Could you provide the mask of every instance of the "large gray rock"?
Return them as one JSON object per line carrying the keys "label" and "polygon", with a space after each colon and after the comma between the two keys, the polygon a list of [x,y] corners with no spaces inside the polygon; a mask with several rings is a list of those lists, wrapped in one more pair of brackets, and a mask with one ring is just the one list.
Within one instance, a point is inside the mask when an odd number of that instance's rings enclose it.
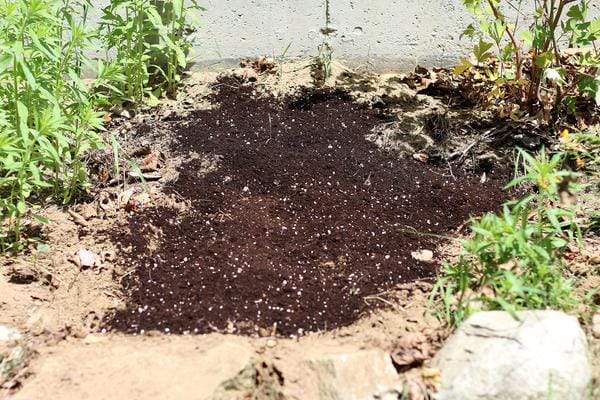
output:
{"label": "large gray rock", "polygon": [[313,374],[315,383],[318,387],[317,399],[321,400],[397,400],[402,391],[402,387],[396,370],[393,365],[390,355],[380,350],[359,350],[351,353],[325,353],[319,356],[308,358],[305,362],[309,375]]}
{"label": "large gray rock", "polygon": [[588,399],[591,382],[591,371],[587,354],[587,341],[577,319],[560,312],[552,311],[527,311],[517,313],[519,320],[515,320],[511,315],[505,312],[484,312],[475,314],[465,322],[434,359],[434,366],[440,369],[442,382],[436,400],[579,400]]}

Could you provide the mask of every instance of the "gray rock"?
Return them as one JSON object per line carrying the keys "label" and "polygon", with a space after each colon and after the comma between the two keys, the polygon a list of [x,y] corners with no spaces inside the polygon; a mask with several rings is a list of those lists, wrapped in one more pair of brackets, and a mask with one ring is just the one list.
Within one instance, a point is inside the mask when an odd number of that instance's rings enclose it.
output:
{"label": "gray rock", "polygon": [[402,388],[398,374],[393,365],[390,355],[380,350],[361,350],[352,353],[324,354],[318,357],[313,357],[305,361],[305,365],[314,375],[318,390],[318,400],[397,400],[402,392]]}
{"label": "gray rock", "polygon": [[433,365],[441,370],[441,388],[435,398],[439,400],[582,400],[588,398],[591,382],[591,370],[588,359],[586,338],[576,318],[554,311],[528,311],[517,313],[519,320],[515,320],[511,315],[505,312],[484,312],[475,314],[464,323],[433,360]]}
{"label": "gray rock", "polygon": [[20,332],[16,329],[9,326],[4,325],[0,325],[0,343],[5,342],[10,342],[20,340],[22,336]]}

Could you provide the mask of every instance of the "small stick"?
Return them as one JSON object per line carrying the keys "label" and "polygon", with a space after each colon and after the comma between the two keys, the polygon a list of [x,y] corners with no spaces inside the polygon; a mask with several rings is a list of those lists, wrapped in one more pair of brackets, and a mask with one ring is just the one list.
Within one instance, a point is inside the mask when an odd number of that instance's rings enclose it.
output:
{"label": "small stick", "polygon": [[494,128],[492,128],[484,133],[484,134],[477,138],[465,148],[462,152],[462,153],[457,162],[461,165],[463,163],[468,153],[471,149],[482,141],[490,137],[492,132],[494,131]]}
{"label": "small stick", "polygon": [[86,227],[88,226],[88,223],[81,215],[70,209],[66,211],[68,212],[68,214],[72,217],[74,222],[79,225]]}

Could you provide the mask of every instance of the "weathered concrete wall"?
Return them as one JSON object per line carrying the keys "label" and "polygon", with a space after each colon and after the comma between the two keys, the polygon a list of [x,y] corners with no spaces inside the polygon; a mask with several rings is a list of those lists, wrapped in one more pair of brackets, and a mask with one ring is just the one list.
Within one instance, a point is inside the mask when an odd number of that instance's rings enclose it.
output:
{"label": "weathered concrete wall", "polygon": [[[469,43],[458,38],[469,22],[471,17],[464,11],[461,0],[330,0],[331,26],[337,30],[330,40],[336,57],[360,63],[372,61],[379,67],[392,67],[411,68],[418,64],[430,66],[451,64],[468,51]],[[236,59],[244,56],[279,55],[290,45],[287,55],[292,57],[314,55],[323,37],[319,29],[325,26],[325,0],[205,0],[206,12],[203,19],[203,29],[198,38],[202,46],[200,55],[202,60]]]}
{"label": "weathered concrete wall", "polygon": [[[330,40],[336,57],[354,64],[369,64],[378,69],[412,69],[415,65],[430,66],[450,66],[472,49],[469,39],[460,40],[460,35],[473,18],[464,9],[462,0],[199,0],[207,10],[201,14],[202,28],[197,35],[197,61],[201,64],[230,63],[248,56],[282,56],[287,47],[286,57],[304,57],[316,54],[318,45],[324,40],[320,31],[325,25],[325,3],[329,1],[331,26],[336,29]],[[592,5],[592,14],[600,17],[600,0]],[[100,0],[96,13],[107,0]]]}

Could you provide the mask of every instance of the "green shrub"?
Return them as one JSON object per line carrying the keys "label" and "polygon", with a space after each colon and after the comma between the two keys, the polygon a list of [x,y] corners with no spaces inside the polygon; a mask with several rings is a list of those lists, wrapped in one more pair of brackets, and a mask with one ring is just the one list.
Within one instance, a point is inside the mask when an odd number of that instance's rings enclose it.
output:
{"label": "green shrub", "polygon": [[[84,158],[87,152],[102,145],[98,132],[102,129],[103,113],[100,109],[128,101],[140,103],[157,97],[164,92],[173,93],[187,64],[190,47],[189,35],[191,14],[199,9],[196,0],[191,0],[184,5],[184,0],[112,0],[104,13],[99,29],[88,27],[88,10],[94,4],[89,0],[0,0],[0,132],[0,250],[19,250],[22,246],[22,227],[24,218],[31,216],[45,222],[43,218],[31,212],[31,205],[44,203],[48,198],[62,204],[70,203],[87,184],[87,171]],[[93,62],[88,56],[99,42],[103,45],[107,59]],[[96,74],[96,80],[86,82],[81,78],[85,73]]]}
{"label": "green shrub", "polygon": [[575,305],[571,282],[565,276],[561,255],[570,243],[581,236],[575,220],[574,206],[568,204],[567,196],[578,190],[578,186],[572,183],[573,174],[559,169],[562,162],[561,154],[550,157],[543,151],[535,158],[521,150],[522,170],[519,176],[510,183],[509,187],[526,185],[535,192],[519,200],[507,203],[499,214],[489,213],[471,223],[472,236],[463,242],[463,252],[456,263],[445,265],[434,291],[434,296],[440,296],[444,302],[446,319],[458,324],[473,311],[503,309],[512,312],[519,309],[543,309],[547,308],[568,309]]}
{"label": "green shrub", "polygon": [[[539,0],[535,1],[523,0],[462,0],[466,7],[476,18],[477,22],[466,29],[464,35],[479,40],[474,49],[474,55],[477,63],[484,64],[491,60],[497,60],[498,71],[489,71],[489,76],[500,84],[511,81],[517,88],[517,100],[531,112],[538,108],[553,110],[562,105],[572,111],[577,96],[589,96],[600,106],[600,54],[596,43],[600,38],[600,18],[591,21],[588,16],[589,7],[593,0]],[[566,68],[562,60],[563,54],[560,47],[564,42],[563,38],[568,38],[568,46],[580,49],[577,63],[582,68],[572,69]],[[469,60],[465,60],[454,70],[461,74],[474,66]],[[529,53],[532,59],[527,63]]]}
{"label": "green shrub", "polygon": [[40,0],[1,0],[0,5],[0,112],[0,244],[4,249],[12,243],[20,244],[21,222],[32,199],[40,200],[48,194],[60,203],[69,202],[86,183],[86,169],[82,158],[86,151],[99,146],[100,141],[96,133],[102,123],[101,114],[95,112],[86,87],[80,78],[82,68],[90,62],[85,56],[93,36],[85,27],[85,18],[78,18],[73,14],[77,8],[82,12],[86,7],[85,2]]}

